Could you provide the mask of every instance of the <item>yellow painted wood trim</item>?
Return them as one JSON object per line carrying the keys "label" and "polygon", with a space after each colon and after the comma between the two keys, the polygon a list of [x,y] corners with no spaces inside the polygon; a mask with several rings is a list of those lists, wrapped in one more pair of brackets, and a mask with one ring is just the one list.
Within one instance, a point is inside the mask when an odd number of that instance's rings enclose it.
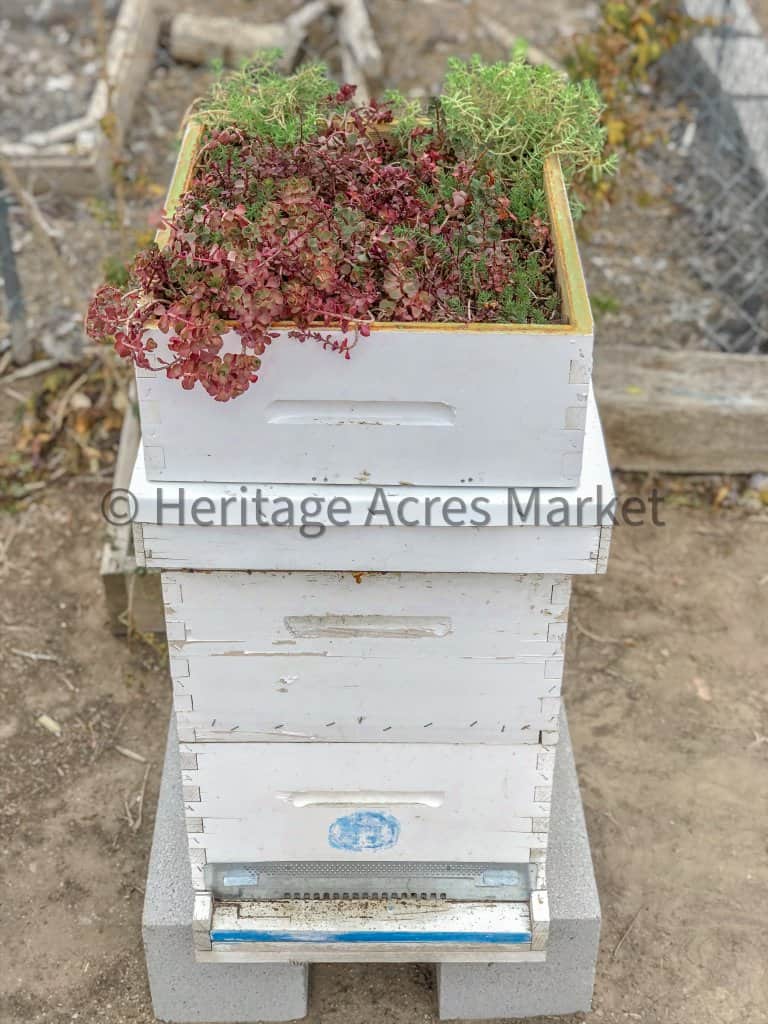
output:
{"label": "yellow painted wood trim", "polygon": [[[168,190],[164,207],[165,217],[171,220],[181,197],[187,189],[192,176],[204,126],[196,119],[190,119],[185,127],[174,170]],[[169,242],[170,232],[167,227],[163,227],[155,234],[155,242],[161,249]]]}
{"label": "yellow painted wood trim", "polygon": [[[374,321],[369,325],[372,331],[392,330],[429,331],[554,335],[575,334],[592,336],[593,322],[562,170],[558,156],[550,156],[544,164],[544,186],[547,199],[556,265],[556,277],[566,323],[524,324],[445,322],[418,322]],[[165,204],[165,217],[171,218],[192,177],[204,127],[200,121],[192,118],[187,122]],[[170,234],[167,226],[156,232],[155,240],[160,249],[167,244]],[[293,325],[289,322],[277,322],[274,327],[288,329]]]}
{"label": "yellow painted wood trim", "polygon": [[555,255],[556,273],[564,317],[577,333],[593,334],[593,320],[568,198],[559,158],[554,155],[547,158],[544,165],[544,183]]}

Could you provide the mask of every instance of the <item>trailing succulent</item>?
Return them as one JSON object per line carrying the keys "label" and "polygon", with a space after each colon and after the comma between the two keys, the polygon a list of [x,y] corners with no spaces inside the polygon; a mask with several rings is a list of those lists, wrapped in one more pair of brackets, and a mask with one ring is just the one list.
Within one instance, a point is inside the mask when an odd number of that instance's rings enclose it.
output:
{"label": "trailing succulent", "polygon": [[[518,57],[504,64],[450,62],[443,95],[427,115],[395,93],[356,107],[353,86],[334,87],[322,65],[309,65],[288,78],[276,73],[272,54],[218,82],[197,113],[205,131],[189,185],[167,223],[168,243],[150,246],[135,256],[126,289],[102,285],[89,306],[86,327],[91,338],[112,341],[118,353],[142,367],[163,370],[188,390],[198,383],[219,402],[238,396],[256,381],[263,354],[276,336],[275,325],[285,321],[290,335],[299,341],[313,340],[346,356],[374,321],[416,321],[544,323],[558,319],[558,299],[542,176],[544,158],[560,154],[567,178],[588,171],[603,173],[599,99],[590,83],[568,84],[549,68],[531,68]],[[148,328],[155,323],[166,336],[171,359],[160,359]],[[242,350],[222,353],[224,333],[237,332]]]}

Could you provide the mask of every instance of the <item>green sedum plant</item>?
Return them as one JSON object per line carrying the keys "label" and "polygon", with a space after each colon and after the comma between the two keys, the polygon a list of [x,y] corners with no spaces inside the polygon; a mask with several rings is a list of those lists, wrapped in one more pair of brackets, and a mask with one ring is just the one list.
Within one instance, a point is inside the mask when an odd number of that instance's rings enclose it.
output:
{"label": "green sedum plant", "polygon": [[527,187],[539,189],[544,159],[552,154],[560,157],[566,180],[587,173],[596,178],[614,171],[616,157],[603,158],[606,132],[600,122],[602,104],[594,83],[589,80],[574,82],[565,80],[560,72],[547,65],[534,66],[526,63],[522,50],[509,61],[486,64],[477,55],[468,62],[450,58],[439,103],[447,136],[456,152],[462,156],[485,153],[503,178],[523,178]]}
{"label": "green sedum plant", "polygon": [[343,112],[344,102],[330,103],[330,95],[339,89],[329,78],[327,66],[320,62],[307,63],[290,75],[284,75],[276,68],[281,52],[274,50],[264,52],[237,70],[223,75],[212,85],[209,95],[197,102],[193,109],[196,117],[211,128],[237,128],[247,136],[255,136],[278,145],[290,145],[314,135],[323,119],[335,110]]}
{"label": "green sedum plant", "polygon": [[[221,80],[198,109],[206,130],[188,186],[168,223],[168,241],[161,250],[154,244],[136,255],[127,285],[103,285],[91,302],[86,325],[90,337],[113,342],[119,354],[146,368],[162,370],[189,390],[199,384],[214,398],[223,402],[243,393],[258,379],[262,358],[277,336],[273,325],[288,321],[290,335],[301,342],[314,341],[348,358],[359,336],[368,336],[372,321],[400,321],[544,323],[558,320],[559,308],[551,234],[547,223],[542,168],[548,154],[565,155],[566,176],[607,169],[601,157],[600,107],[593,90],[569,84],[546,69],[529,69],[518,56],[506,64],[450,63],[443,97],[426,113],[393,92],[382,102],[355,106],[353,86],[336,87],[321,64],[308,65],[289,77],[278,74],[269,55]],[[171,359],[160,359],[147,328],[155,322],[167,336]],[[223,335],[231,330],[239,335],[242,351],[221,354]]]}

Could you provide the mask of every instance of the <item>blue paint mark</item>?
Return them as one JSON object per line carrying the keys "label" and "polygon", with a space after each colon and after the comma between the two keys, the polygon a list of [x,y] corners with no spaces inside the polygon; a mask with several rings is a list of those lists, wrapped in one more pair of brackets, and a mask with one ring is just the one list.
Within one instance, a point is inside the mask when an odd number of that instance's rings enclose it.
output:
{"label": "blue paint mark", "polygon": [[522,944],[531,942],[531,934],[527,932],[502,933],[498,932],[388,932],[366,931],[344,932],[304,932],[224,930],[213,930],[211,934],[211,941],[230,943],[263,942],[267,943],[274,942],[300,943],[304,942],[325,943],[358,943],[379,942],[402,943],[448,943],[453,942],[495,944]]}
{"label": "blue paint mark", "polygon": [[339,818],[329,826],[328,839],[330,846],[336,849],[350,851],[382,850],[393,847],[398,841],[400,834],[400,825],[398,820],[390,814],[373,811],[359,811]]}

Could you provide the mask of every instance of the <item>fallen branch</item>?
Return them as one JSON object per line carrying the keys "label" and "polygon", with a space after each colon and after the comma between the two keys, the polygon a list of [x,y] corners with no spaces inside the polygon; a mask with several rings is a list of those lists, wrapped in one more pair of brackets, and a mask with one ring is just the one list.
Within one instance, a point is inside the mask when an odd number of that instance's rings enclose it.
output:
{"label": "fallen branch", "polygon": [[[510,52],[521,44],[521,38],[515,33],[500,22],[491,17],[483,17],[483,27],[486,37],[494,40]],[[564,66],[558,62],[543,51],[525,40],[525,59],[534,66],[547,65],[562,74],[567,75]]]}
{"label": "fallen branch", "polygon": [[339,34],[342,50],[350,53],[363,74],[375,77],[381,73],[383,62],[382,55],[371,24],[365,0],[334,0],[334,5],[339,12]]}
{"label": "fallen branch", "polygon": [[92,118],[85,116],[63,123],[49,130],[30,133],[23,137],[22,142],[33,147],[46,147],[50,145],[65,142],[74,141],[80,132],[96,128]]}
{"label": "fallen branch", "polygon": [[278,49],[282,51],[281,65],[286,71],[291,69],[311,23],[328,9],[329,0],[313,0],[283,21],[255,24],[237,18],[181,13],[172,18],[170,33],[170,52],[174,59],[195,64],[208,64],[213,59],[219,59],[229,65],[236,65],[245,60],[252,59],[259,51]]}
{"label": "fallen branch", "polygon": [[29,378],[48,371],[58,366],[57,360],[50,358],[46,358],[27,365],[2,378],[4,385],[9,384],[15,381]]}
{"label": "fallen branch", "polygon": [[33,196],[26,190],[22,190],[22,197],[29,215],[39,230],[47,235],[52,239],[57,239],[61,237],[61,233],[59,229],[55,228],[46,220]]}
{"label": "fallen branch", "polygon": [[342,44],[341,49],[342,78],[345,82],[356,86],[355,100],[362,106],[370,101],[370,94],[365,76],[352,51]]}
{"label": "fallen branch", "polygon": [[369,103],[371,97],[367,79],[367,73],[375,75],[380,72],[382,63],[381,52],[378,48],[363,0],[335,0],[334,5],[338,11],[337,24],[341,53],[342,75],[343,82],[357,86],[356,101],[361,104]]}

